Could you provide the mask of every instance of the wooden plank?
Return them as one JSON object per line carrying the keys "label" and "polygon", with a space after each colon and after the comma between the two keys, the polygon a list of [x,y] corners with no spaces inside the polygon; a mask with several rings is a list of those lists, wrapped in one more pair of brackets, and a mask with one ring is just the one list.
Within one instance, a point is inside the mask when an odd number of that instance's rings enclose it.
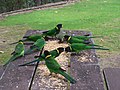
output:
{"label": "wooden plank", "polygon": [[[2,76],[0,82],[0,89],[3,90],[17,90],[15,89],[22,90],[29,90],[29,86],[31,82],[33,71],[34,73],[35,66],[28,66],[22,67],[18,67],[18,64],[22,64],[26,62],[28,62],[34,60],[34,56],[38,54],[38,52],[36,52],[34,53],[29,55],[25,55],[25,56],[20,58],[15,61],[10,63],[7,67]],[[29,31],[25,34],[28,35],[29,35],[33,33],[33,32],[30,31],[29,33]],[[28,50],[29,46],[29,45],[27,45],[26,47]]]}
{"label": "wooden plank", "polygon": [[120,68],[106,68],[103,70],[106,83],[108,90],[120,90]]}
{"label": "wooden plank", "polygon": [[[95,50],[86,50],[84,51],[83,51],[78,54],[76,54],[72,53],[71,55],[70,64],[71,62],[70,67],[70,71],[72,76],[76,78],[75,79],[77,80],[77,83],[72,85],[70,85],[70,90],[104,90],[104,87],[102,78],[100,72],[100,66],[99,68],[97,56]],[[89,32],[87,32],[81,31],[83,32],[78,31],[74,32],[75,31],[71,31],[72,36],[73,34],[76,35],[82,35],[89,34]],[[91,38],[90,42],[91,40],[91,43],[95,43],[94,42]],[[91,32],[90,34],[92,35]]]}
{"label": "wooden plank", "polygon": [[70,67],[71,74],[77,81],[77,83],[73,85],[70,86],[70,90],[104,90],[104,87],[102,78],[100,72],[100,67],[97,65],[83,65],[78,62],[78,63],[73,62],[75,61],[71,61],[71,69]]}

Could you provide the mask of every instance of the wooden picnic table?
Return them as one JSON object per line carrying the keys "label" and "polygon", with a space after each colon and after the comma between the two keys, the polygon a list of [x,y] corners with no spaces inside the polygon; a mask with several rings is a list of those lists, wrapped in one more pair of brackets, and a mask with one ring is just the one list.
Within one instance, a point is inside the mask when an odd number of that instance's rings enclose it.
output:
{"label": "wooden picnic table", "polygon": [[[71,54],[70,61],[70,72],[73,77],[77,80],[77,83],[72,85],[67,82],[70,90],[104,90],[103,80],[101,76],[100,68],[98,62],[97,56],[95,50],[88,50],[83,52],[82,52],[79,54]],[[63,89],[57,89],[53,88],[51,89],[44,86],[40,86],[39,83],[40,83],[39,80],[41,78],[39,78],[36,73],[34,78],[33,78],[33,74],[35,69],[36,64],[33,66],[18,67],[18,64],[22,64],[29,61],[34,60],[34,56],[40,53],[41,52],[35,52],[35,53],[22,57],[15,61],[9,64],[5,70],[4,70],[2,66],[0,69],[0,74],[1,78],[0,83],[0,90],[65,90]],[[76,30],[64,30],[61,32],[71,35],[81,35],[90,34],[92,33],[84,31]],[[31,35],[33,34],[40,33],[43,31],[37,30],[30,30],[26,32],[25,36]],[[85,58],[89,59],[87,61],[83,62],[78,61],[79,57],[83,54],[89,55]],[[26,48],[29,48],[30,45],[26,45]],[[92,39],[91,42],[92,43],[94,43]],[[31,80],[33,79],[33,81]]]}

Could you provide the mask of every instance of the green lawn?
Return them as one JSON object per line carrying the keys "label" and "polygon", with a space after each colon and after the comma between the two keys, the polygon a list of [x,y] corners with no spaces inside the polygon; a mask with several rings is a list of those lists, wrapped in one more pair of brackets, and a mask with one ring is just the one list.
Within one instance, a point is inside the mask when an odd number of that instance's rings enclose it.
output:
{"label": "green lawn", "polygon": [[[36,11],[30,12],[32,13],[21,14],[13,16],[10,16],[0,21],[0,34],[1,38],[0,43],[0,51],[4,51],[4,53],[2,54],[0,54],[0,59],[1,59],[0,63],[2,63],[10,56],[10,52],[13,50],[14,46],[9,46],[8,43],[21,39],[25,32],[30,29],[40,29],[38,30],[50,29],[54,27],[57,23],[61,23],[64,25],[63,29],[66,30],[83,30],[90,31],[94,34],[92,35],[100,35],[105,36],[101,39],[95,39],[95,42],[98,44],[103,45],[108,48],[110,48],[110,53],[112,53],[114,54],[119,52],[120,48],[120,5],[120,1],[118,0],[82,0],[82,2],[77,3],[67,6],[63,7],[65,8],[54,9],[56,8],[51,9]],[[7,42],[1,42],[5,40]]]}

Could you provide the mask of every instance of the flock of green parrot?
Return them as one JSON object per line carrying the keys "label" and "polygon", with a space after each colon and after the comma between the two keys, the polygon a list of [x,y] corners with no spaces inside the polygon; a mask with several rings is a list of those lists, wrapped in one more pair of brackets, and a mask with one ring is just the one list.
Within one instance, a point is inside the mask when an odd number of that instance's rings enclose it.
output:
{"label": "flock of green parrot", "polygon": [[[58,24],[56,27],[50,30],[42,32],[42,34],[36,34],[28,36],[22,37],[25,39],[21,40],[20,40],[17,42],[11,44],[17,44],[15,48],[15,50],[12,54],[11,52],[12,57],[2,66],[6,66],[11,62],[17,59],[18,58],[23,56],[27,54],[33,53],[34,51],[38,51],[42,50],[46,43],[45,41],[50,39],[48,38],[51,37],[58,38],[58,40],[62,41],[61,43],[67,42],[70,45],[66,47],[65,48],[61,47],[55,49],[51,51],[45,50],[44,53],[38,56],[34,56],[35,60],[32,61],[24,64],[18,65],[21,66],[25,66],[31,64],[35,62],[41,61],[45,61],[45,63],[50,72],[50,76],[52,73],[59,74],[60,74],[66,78],[70,83],[74,84],[76,83],[76,79],[75,81],[67,72],[66,74],[66,70],[62,69],[60,65],[55,59],[57,57],[63,52],[67,52],[66,53],[70,52],[74,52],[78,53],[84,50],[93,49],[106,50],[110,50],[106,48],[103,48],[103,46],[92,44],[90,43],[89,39],[92,38],[98,38],[96,37],[92,37],[88,35],[78,36],[76,36],[64,35],[62,39],[60,39],[56,36],[59,34],[62,27],[62,24]],[[29,49],[27,50],[25,50],[24,43],[26,41],[33,41],[34,43],[35,44],[31,45]]]}

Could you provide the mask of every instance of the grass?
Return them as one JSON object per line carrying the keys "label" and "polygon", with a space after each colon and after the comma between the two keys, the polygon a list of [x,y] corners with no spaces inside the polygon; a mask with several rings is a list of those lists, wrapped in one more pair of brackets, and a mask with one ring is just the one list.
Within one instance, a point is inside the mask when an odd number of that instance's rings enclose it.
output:
{"label": "grass", "polygon": [[[90,31],[94,34],[92,35],[100,35],[104,36],[103,38],[99,39],[95,39],[95,42],[98,44],[103,45],[108,48],[110,48],[110,53],[119,53],[120,47],[120,4],[119,0],[81,0],[83,1],[67,6],[66,6],[63,8],[54,8],[45,10],[35,11],[34,11],[30,13],[20,14],[12,16],[9,16],[4,19],[0,21],[0,34],[1,38],[0,47],[0,51],[4,51],[6,53],[0,54],[0,59],[1,59],[0,63],[4,63],[5,61],[10,55],[9,53],[13,50],[14,46],[9,46],[8,43],[13,42],[17,40],[21,39],[25,32],[30,29],[40,29],[38,30],[50,29],[54,27],[57,23],[61,23],[64,25],[63,29],[70,30],[83,30]],[[7,42],[1,42],[5,40]]]}

